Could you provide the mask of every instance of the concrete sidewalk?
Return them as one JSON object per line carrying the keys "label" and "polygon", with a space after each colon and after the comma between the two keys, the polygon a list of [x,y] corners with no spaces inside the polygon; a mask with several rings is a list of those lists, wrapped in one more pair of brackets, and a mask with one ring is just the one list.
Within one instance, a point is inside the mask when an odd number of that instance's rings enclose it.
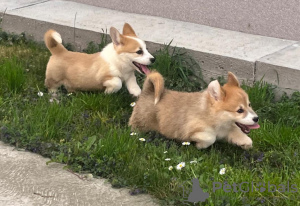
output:
{"label": "concrete sidewalk", "polygon": [[204,77],[208,80],[212,77],[216,77],[220,75],[226,75],[227,71],[232,71],[241,79],[251,82],[259,80],[263,77],[265,81],[277,85],[285,91],[290,92],[300,89],[298,82],[300,78],[300,43],[295,41],[274,38],[248,34],[232,31],[210,27],[197,24],[172,20],[163,18],[123,12],[68,1],[48,0],[2,0],[0,3],[0,12],[6,9],[6,13],[3,18],[2,27],[5,31],[18,33],[25,32],[33,36],[37,41],[42,41],[44,32],[50,28],[54,28],[61,34],[64,41],[75,44],[79,50],[84,48],[88,42],[93,41],[99,42],[101,38],[99,34],[113,26],[120,30],[125,22],[130,23],[136,31],[137,35],[148,42],[147,45],[151,52],[172,40],[172,46],[184,47],[188,49],[189,53],[198,61],[203,71]]}
{"label": "concrete sidewalk", "polygon": [[52,163],[46,166],[46,162],[50,160],[39,155],[23,151],[18,151],[13,147],[0,143],[0,206],[27,206],[48,205],[59,206],[63,205],[80,206],[141,206],[153,206],[157,205],[149,195],[144,195],[131,196],[128,189],[115,189],[103,179],[98,179],[90,178],[86,180],[80,179],[79,177],[63,168],[64,164]]}

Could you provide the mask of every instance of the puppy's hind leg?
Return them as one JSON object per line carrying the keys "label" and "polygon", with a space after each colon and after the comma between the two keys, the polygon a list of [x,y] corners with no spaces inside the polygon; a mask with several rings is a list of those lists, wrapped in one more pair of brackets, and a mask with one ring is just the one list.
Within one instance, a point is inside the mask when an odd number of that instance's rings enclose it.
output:
{"label": "puppy's hind leg", "polygon": [[57,97],[58,97],[57,91],[58,89],[62,84],[58,82],[53,80],[54,79],[47,79],[46,77],[45,81],[45,85],[48,89],[49,94],[51,94],[51,98],[50,101],[54,99],[54,101],[55,99],[57,103],[58,101]]}
{"label": "puppy's hind leg", "polygon": [[120,78],[116,77],[112,77],[111,79],[107,80],[103,83],[103,86],[106,87],[105,92],[107,94],[113,93],[118,91],[120,90],[122,86],[122,82]]}
{"label": "puppy's hind leg", "polygon": [[216,140],[216,136],[207,132],[198,132],[193,135],[192,134],[191,140],[196,142],[196,147],[199,149],[203,149],[207,148],[213,144]]}

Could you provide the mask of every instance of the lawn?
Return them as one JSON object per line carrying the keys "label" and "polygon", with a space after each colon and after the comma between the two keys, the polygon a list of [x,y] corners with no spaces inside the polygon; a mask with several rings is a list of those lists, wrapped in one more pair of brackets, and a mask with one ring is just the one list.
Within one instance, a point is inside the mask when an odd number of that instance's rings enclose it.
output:
{"label": "lawn", "polygon": [[[300,93],[296,92],[290,97],[284,96],[279,100],[275,102],[274,93],[274,87],[261,81],[251,86],[242,85],[248,93],[252,106],[259,115],[261,128],[250,132],[250,136],[253,140],[254,148],[248,151],[243,150],[236,146],[226,143],[218,142],[206,150],[197,150],[194,145],[183,145],[179,142],[167,140],[156,132],[132,134],[128,122],[132,110],[131,103],[135,101],[125,88],[115,94],[107,95],[102,93],[88,92],[69,94],[62,88],[59,104],[49,102],[50,96],[44,86],[44,76],[46,66],[50,53],[43,45],[27,40],[24,35],[9,35],[4,32],[0,32],[0,140],[39,154],[50,157],[52,161],[66,163],[71,170],[78,172],[86,172],[109,179],[114,187],[129,187],[133,196],[142,193],[148,193],[159,199],[162,205],[194,205],[187,202],[187,190],[191,190],[192,178],[198,178],[202,189],[209,194],[209,198],[204,202],[195,205],[299,205],[300,173],[299,149],[300,145]],[[171,48],[167,44],[155,53],[157,60],[153,67],[166,77],[166,88],[184,91],[198,91],[208,86],[200,77],[195,76],[191,69],[200,69],[199,65],[186,53],[184,49]],[[98,45],[90,43],[86,52],[92,52],[100,50],[105,42]],[[185,162],[185,167],[178,171],[176,167],[181,162]],[[143,76],[138,76],[139,85],[143,83]],[[234,184],[240,184],[248,181],[240,187],[234,188]],[[222,183],[223,189],[215,189],[214,185],[220,187]],[[221,168],[225,168],[225,173],[220,173]],[[221,83],[224,78],[220,77]]]}

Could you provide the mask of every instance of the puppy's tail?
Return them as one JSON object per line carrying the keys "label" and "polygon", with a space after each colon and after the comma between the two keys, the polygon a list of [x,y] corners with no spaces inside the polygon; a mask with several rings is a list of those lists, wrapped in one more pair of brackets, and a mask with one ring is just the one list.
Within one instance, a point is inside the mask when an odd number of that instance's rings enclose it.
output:
{"label": "puppy's tail", "polygon": [[57,32],[51,29],[47,31],[44,36],[44,40],[47,47],[53,56],[54,55],[55,55],[65,51],[67,51],[67,50],[62,44],[62,40],[61,35]]}
{"label": "puppy's tail", "polygon": [[157,104],[159,101],[163,92],[164,92],[164,80],[161,74],[155,71],[148,74],[143,86],[143,92],[152,93],[154,93],[155,101],[154,99],[154,104]]}

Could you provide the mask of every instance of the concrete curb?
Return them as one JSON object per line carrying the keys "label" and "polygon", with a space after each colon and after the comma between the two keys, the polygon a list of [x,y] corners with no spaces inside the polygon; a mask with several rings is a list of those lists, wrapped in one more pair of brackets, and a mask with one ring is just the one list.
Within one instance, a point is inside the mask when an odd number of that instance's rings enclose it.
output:
{"label": "concrete curb", "polygon": [[85,175],[74,174],[62,168],[66,165],[55,163],[46,164],[49,159],[33,153],[24,151],[19,151],[15,148],[7,145],[0,141],[0,191],[0,205],[4,206],[20,206],[24,205],[28,206],[35,205],[64,205],[81,206],[85,205],[96,206],[138,206],[142,205],[147,206],[157,206],[156,200],[147,195],[143,194],[135,196],[131,196],[128,189],[118,189],[112,188],[110,184],[104,179],[97,179],[90,176],[86,178],[81,178]]}
{"label": "concrete curb", "polygon": [[128,13],[67,1],[50,1],[24,0],[20,2],[16,0],[8,1],[0,4],[0,12],[8,8],[2,22],[2,27],[4,31],[19,33],[24,32],[32,36],[38,41],[42,41],[44,32],[50,28],[56,29],[62,36],[63,40],[76,45],[79,50],[83,49],[90,41],[100,42],[100,33],[113,26],[120,30],[125,22],[130,23],[136,31],[137,35],[146,41],[150,51],[154,51],[164,44],[168,44],[173,39],[171,46],[185,47],[201,66],[204,76],[206,80],[222,75],[226,75],[227,71],[232,71],[241,79],[251,83],[264,77],[265,81],[277,85],[281,89],[289,93],[295,90],[300,90],[300,87],[297,81],[300,77],[300,53],[299,42],[262,36],[248,34],[205,26],[192,23],[178,21],[157,17]]}

